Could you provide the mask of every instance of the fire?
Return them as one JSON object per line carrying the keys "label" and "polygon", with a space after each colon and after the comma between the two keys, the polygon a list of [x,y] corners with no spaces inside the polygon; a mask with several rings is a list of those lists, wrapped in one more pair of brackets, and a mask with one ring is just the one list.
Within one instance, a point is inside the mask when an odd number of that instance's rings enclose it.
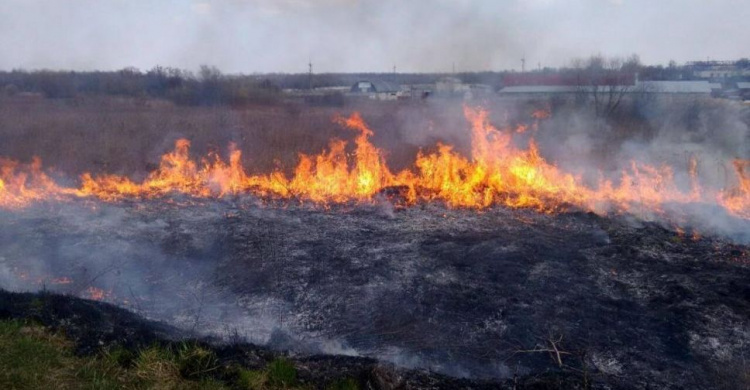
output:
{"label": "fire", "polygon": [[547,119],[551,117],[551,112],[548,107],[543,109],[538,109],[532,112],[531,116],[536,119]]}
{"label": "fire", "polygon": [[744,218],[750,219],[750,160],[743,160],[737,159],[733,161],[734,169],[739,183],[737,187],[732,189],[720,192],[717,197],[717,202],[731,212]]}
{"label": "fire", "polygon": [[49,279],[51,284],[60,285],[65,285],[72,284],[73,280],[68,277],[65,276],[61,277]]}
{"label": "fire", "polygon": [[106,291],[96,287],[90,286],[84,291],[83,295],[89,299],[93,300],[100,301],[107,299],[111,297],[112,293],[111,291]]}
{"label": "fire", "polygon": [[465,115],[472,125],[472,160],[467,159],[452,150],[451,146],[441,145],[437,154],[418,156],[416,164],[419,170],[415,188],[428,190],[420,192],[420,198],[427,200],[437,199],[446,201],[450,206],[459,207],[482,208],[498,203],[513,207],[531,207],[547,211],[554,210],[562,203],[572,200],[571,194],[577,189],[573,176],[560,174],[553,166],[547,163],[540,157],[535,143],[531,141],[527,150],[521,150],[513,145],[510,132],[497,129],[489,124],[487,111],[477,110],[466,107]]}
{"label": "fire", "polygon": [[[78,188],[61,187],[41,169],[41,160],[35,159],[28,165],[0,158],[0,208],[20,208],[37,201],[60,200],[78,197],[99,199],[112,202],[124,199],[146,199],[163,197],[176,193],[202,198],[245,194],[284,199],[297,199],[324,205],[347,202],[368,202],[392,188],[399,188],[406,204],[435,201],[443,202],[450,207],[480,209],[496,205],[552,212],[571,206],[600,213],[613,212],[662,213],[666,204],[713,203],[722,206],[728,213],[750,220],[750,161],[738,160],[733,163],[739,184],[736,188],[720,190],[703,189],[697,178],[698,163],[694,158],[689,161],[690,189],[684,191],[675,183],[673,167],[643,165],[633,161],[617,180],[601,179],[596,186],[585,186],[581,178],[560,169],[541,155],[532,135],[527,137],[526,128],[536,129],[538,122],[551,116],[548,110],[534,111],[532,125],[519,125],[514,128],[497,128],[490,124],[488,111],[465,106],[463,113],[471,126],[471,153],[467,157],[455,151],[451,145],[438,144],[435,152],[419,152],[412,168],[395,173],[388,168],[383,152],[370,142],[373,132],[358,113],[334,119],[336,123],[356,133],[353,145],[338,139],[331,140],[327,149],[316,155],[300,154],[298,163],[291,177],[278,170],[265,174],[249,175],[243,167],[241,151],[231,144],[227,162],[214,153],[197,160],[190,157],[190,141],[183,139],[177,140],[174,150],[163,155],[157,168],[142,181],[136,182],[125,176],[82,174]],[[522,132],[527,140],[521,142],[513,138]]]}
{"label": "fire", "polygon": [[340,140],[334,140],[330,142],[328,151],[315,156],[300,155],[300,161],[295,170],[294,176],[288,183],[289,190],[298,196],[318,202],[341,202],[349,200],[366,200],[384,188],[398,184],[398,180],[390,171],[386,165],[382,152],[369,142],[369,138],[374,134],[366,125],[359,114],[355,113],[348,118],[336,118],[336,122],[359,133],[355,140],[354,160],[351,168],[345,150],[347,142]]}
{"label": "fire", "polygon": [[27,205],[32,202],[52,198],[56,198],[66,193],[67,191],[57,186],[51,178],[42,171],[42,164],[40,159],[35,157],[30,164],[24,165],[12,160],[0,158],[0,207],[7,208],[21,207]]}

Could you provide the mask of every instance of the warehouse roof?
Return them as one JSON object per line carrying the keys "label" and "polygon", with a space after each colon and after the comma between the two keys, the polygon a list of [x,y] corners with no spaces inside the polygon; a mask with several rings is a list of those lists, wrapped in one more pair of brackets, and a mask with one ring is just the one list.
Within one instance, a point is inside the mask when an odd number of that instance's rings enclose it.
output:
{"label": "warehouse roof", "polygon": [[[705,81],[644,81],[638,83],[634,86],[613,86],[617,88],[625,88],[623,92],[671,93],[679,94],[682,93],[711,93],[711,86],[709,82]],[[542,93],[550,94],[559,93],[571,93],[582,92],[586,90],[586,86],[535,85],[526,85],[524,86],[509,86],[501,89],[500,93],[506,94],[523,93],[527,94]],[[599,88],[606,90],[608,86],[600,86]]]}

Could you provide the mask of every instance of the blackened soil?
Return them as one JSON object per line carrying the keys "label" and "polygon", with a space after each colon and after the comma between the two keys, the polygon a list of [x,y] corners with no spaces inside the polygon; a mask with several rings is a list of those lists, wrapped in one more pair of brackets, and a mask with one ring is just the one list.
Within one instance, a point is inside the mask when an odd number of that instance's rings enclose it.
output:
{"label": "blackened soil", "polygon": [[[162,201],[114,205],[82,204],[54,205],[3,215],[0,224],[0,287],[17,290],[45,288],[84,297],[99,298],[92,286],[104,292],[104,300],[170,324],[186,332],[241,339],[292,352],[314,372],[345,370],[330,361],[355,361],[368,367],[363,372],[398,370],[365,358],[389,362],[396,366],[441,374],[509,384],[537,380],[560,387],[588,384],[603,388],[743,388],[750,356],[750,251],[746,245],[686,229],[682,234],[665,224],[572,212],[549,216],[528,210],[449,210],[435,204],[395,211],[389,205],[341,207],[325,210],[297,206],[271,207],[246,199],[210,203],[176,198],[171,205]],[[409,376],[388,375],[402,385],[409,383]],[[420,379],[414,387],[426,387],[431,379]],[[750,228],[748,221],[735,221],[737,226]],[[340,357],[306,357],[323,354]],[[62,275],[72,279],[60,284]]]}
{"label": "blackened soil", "polygon": [[61,332],[75,344],[77,354],[92,355],[117,346],[136,352],[140,349],[158,345],[168,348],[175,347],[184,342],[195,343],[214,352],[223,370],[217,370],[225,375],[231,375],[232,367],[241,367],[251,369],[264,369],[273,359],[284,357],[296,367],[298,378],[302,385],[310,385],[314,388],[324,388],[343,379],[354,379],[362,389],[419,389],[423,388],[442,389],[531,389],[584,388],[585,384],[579,377],[563,372],[515,378],[511,381],[482,381],[454,378],[422,370],[409,370],[368,358],[327,355],[297,356],[248,343],[236,342],[232,343],[203,338],[159,322],[146,320],[128,311],[110,304],[46,292],[32,293],[14,293],[0,290],[0,320],[11,319],[20,319],[42,325],[53,331]]}

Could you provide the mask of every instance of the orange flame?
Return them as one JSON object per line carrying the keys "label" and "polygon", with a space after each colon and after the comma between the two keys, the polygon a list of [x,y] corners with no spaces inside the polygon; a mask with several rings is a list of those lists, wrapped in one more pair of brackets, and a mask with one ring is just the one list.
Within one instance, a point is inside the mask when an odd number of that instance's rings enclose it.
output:
{"label": "orange flame", "polygon": [[103,300],[108,299],[112,296],[112,291],[106,291],[96,287],[90,286],[84,291],[83,295],[89,299],[99,301]]}
{"label": "orange flame", "polygon": [[59,277],[50,279],[50,284],[63,285],[72,284],[73,280],[69,277],[63,276],[64,277]]}
{"label": "orange flame", "polygon": [[739,182],[737,187],[729,190],[721,191],[717,197],[717,201],[730,212],[746,219],[750,219],[750,171],[750,160],[743,160],[737,159],[732,162]]}
{"label": "orange flame", "polygon": [[[668,166],[655,167],[632,162],[616,181],[602,179],[596,187],[585,186],[580,178],[559,169],[541,156],[533,137],[525,149],[517,146],[513,138],[521,129],[498,129],[490,124],[487,110],[464,107],[464,113],[471,126],[471,153],[469,157],[462,156],[449,145],[438,144],[436,152],[418,154],[413,168],[394,174],[387,166],[383,152],[370,142],[373,133],[358,113],[335,118],[335,122],[357,133],[351,153],[347,153],[347,141],[333,139],[326,150],[316,155],[300,155],[293,176],[288,177],[278,170],[268,174],[248,175],[243,168],[241,151],[231,144],[229,159],[225,162],[217,154],[210,154],[197,162],[189,156],[190,142],[184,139],[177,140],[173,151],[163,155],[158,168],[140,183],[123,176],[82,174],[79,188],[60,187],[41,170],[41,162],[37,158],[27,165],[0,158],[0,208],[21,208],[35,201],[60,200],[72,197],[93,197],[106,201],[153,198],[178,193],[200,198],[245,194],[286,199],[294,198],[321,204],[371,201],[377,194],[394,187],[403,188],[404,202],[443,201],[449,206],[480,209],[496,205],[531,208],[546,212],[553,212],[569,205],[601,213],[611,211],[661,213],[667,203],[717,203],[736,216],[750,220],[750,178],[747,173],[750,162],[741,159],[733,162],[740,186],[729,190],[713,191],[701,187],[697,177],[697,160],[691,158],[689,165],[691,188],[683,192],[675,183],[673,169]],[[535,120],[549,118],[549,112],[544,110],[533,113]]]}

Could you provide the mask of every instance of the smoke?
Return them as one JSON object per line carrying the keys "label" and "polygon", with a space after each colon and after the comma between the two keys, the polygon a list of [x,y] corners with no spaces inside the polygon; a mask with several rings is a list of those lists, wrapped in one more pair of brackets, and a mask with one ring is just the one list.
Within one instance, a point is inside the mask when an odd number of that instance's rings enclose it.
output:
{"label": "smoke", "polygon": [[[554,108],[552,117],[541,124],[535,136],[544,157],[566,171],[579,175],[584,183],[594,188],[602,178],[618,183],[624,172],[631,172],[632,166],[670,167],[677,187],[685,193],[689,192],[696,178],[702,189],[711,191],[730,190],[739,185],[732,163],[733,159],[750,159],[750,123],[746,109],[739,104],[708,98],[682,97],[652,97],[636,96],[625,100],[619,112],[608,118],[597,117],[589,104],[582,106],[568,102]],[[663,215],[650,215],[646,218],[661,221],[670,226],[689,226],[703,232],[716,234],[747,242],[747,224],[739,221],[713,206],[709,198],[709,204],[671,210]]]}
{"label": "smoke", "polygon": [[228,72],[304,72],[310,59],[318,72],[390,71],[394,65],[402,72],[448,72],[455,66],[458,71],[520,69],[520,58],[527,58],[528,67],[565,65],[570,57],[582,57],[595,53],[624,56],[636,52],[648,63],[665,63],[672,59],[682,62],[706,57],[731,59],[746,55],[745,15],[748,5],[737,0],[710,4],[697,0],[671,1],[657,5],[643,0],[617,1],[583,0],[573,2],[512,0],[500,2],[487,0],[438,1],[300,0],[181,0],[165,3],[145,1],[101,1],[10,0],[0,3],[0,69],[19,67],[86,70],[117,69],[132,65],[145,70],[157,65],[196,69],[201,64],[213,64]]}
{"label": "smoke", "polygon": [[[635,207],[628,212],[637,219],[662,222],[667,228],[681,227],[742,242],[749,242],[747,222],[731,215],[717,205],[713,195],[720,191],[731,191],[740,185],[732,161],[750,159],[750,118],[747,108],[735,102],[704,97],[664,96],[637,94],[624,98],[619,108],[609,115],[598,115],[591,102],[582,103],[569,99],[481,99],[469,102],[447,99],[432,99],[415,106],[393,109],[393,123],[383,123],[370,116],[365,116],[375,132],[374,143],[385,151],[389,166],[396,172],[402,169],[412,169],[416,149],[428,153],[434,152],[437,143],[450,145],[465,157],[471,157],[470,125],[463,114],[462,105],[482,107],[489,111],[491,124],[506,133],[511,133],[518,148],[527,150],[532,140],[538,145],[543,158],[565,172],[577,176],[581,184],[596,190],[605,179],[617,186],[623,184],[624,173],[633,176],[633,167],[664,169],[664,180],[674,182],[677,190],[686,194],[691,192],[697,183],[701,192],[708,194],[703,200],[686,206],[682,204],[666,204],[659,210],[651,210],[647,207]],[[533,119],[532,112],[547,109],[551,114],[549,118]],[[378,137],[380,128],[395,129],[383,137]],[[521,134],[514,131],[522,124],[529,129]],[[605,206],[602,211],[615,211]]]}
{"label": "smoke", "polygon": [[[202,331],[209,328],[209,333],[219,333],[233,299],[211,284],[216,265],[213,261],[221,253],[215,245],[218,238],[214,231],[208,230],[196,235],[195,223],[215,223],[215,210],[188,213],[178,226],[174,226],[175,220],[168,217],[143,218],[118,206],[74,204],[60,204],[53,206],[40,206],[5,215],[0,234],[4,249],[0,258],[0,287],[16,291],[45,289],[56,292],[109,301],[128,308],[148,317],[168,321],[189,330]],[[244,322],[254,333],[248,335],[252,339],[267,339],[275,326],[270,319],[257,316],[252,323]],[[228,323],[241,324],[235,320]]]}
{"label": "smoke", "polygon": [[[258,282],[258,293],[250,296],[236,293],[228,280],[238,267],[236,256],[260,261],[247,266],[260,267],[264,275],[274,275],[284,271],[273,261],[282,261],[262,248],[238,253],[227,247],[227,220],[234,217],[231,205],[217,203],[161,207],[95,204],[84,202],[40,205],[13,212],[1,211],[0,234],[0,288],[12,291],[38,291],[43,290],[109,302],[133,311],[150,319],[167,322],[198,336],[216,336],[224,340],[238,340],[311,354],[334,354],[354,356],[359,353],[340,340],[309,333],[298,326],[294,307],[279,292],[280,287],[265,276],[254,282],[250,276],[234,282],[243,285]],[[256,221],[272,217],[273,213],[247,203]],[[279,238],[271,235],[262,237],[266,245],[272,245]]]}

